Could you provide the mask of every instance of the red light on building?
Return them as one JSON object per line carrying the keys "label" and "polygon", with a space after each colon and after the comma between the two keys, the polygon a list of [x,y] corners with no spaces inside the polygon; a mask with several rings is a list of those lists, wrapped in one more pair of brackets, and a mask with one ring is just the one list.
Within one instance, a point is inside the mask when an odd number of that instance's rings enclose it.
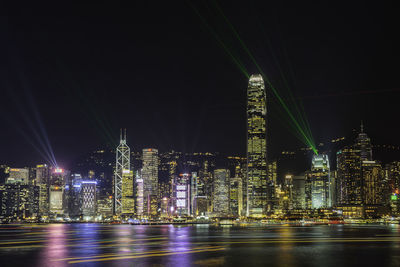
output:
{"label": "red light on building", "polygon": [[62,173],[65,171],[61,168],[56,168],[54,171],[54,173]]}

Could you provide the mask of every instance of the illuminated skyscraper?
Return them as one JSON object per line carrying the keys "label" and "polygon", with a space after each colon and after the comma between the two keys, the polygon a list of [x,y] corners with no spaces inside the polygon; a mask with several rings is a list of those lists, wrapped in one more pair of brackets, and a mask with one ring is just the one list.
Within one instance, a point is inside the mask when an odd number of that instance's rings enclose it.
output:
{"label": "illuminated skyscraper", "polygon": [[230,211],[233,215],[237,216],[241,216],[242,215],[243,207],[243,198],[242,181],[242,177],[238,176],[234,177],[232,177],[230,181],[230,191],[229,195],[230,201]]}
{"label": "illuminated skyscraper", "polygon": [[47,216],[49,211],[49,186],[48,188],[49,182],[49,167],[45,164],[41,164],[43,165],[37,165],[36,168],[36,185],[39,186],[39,212],[40,216]]}
{"label": "illuminated skyscraper", "polygon": [[49,185],[50,183],[49,192],[49,212],[53,217],[59,215],[64,214],[65,209],[68,209],[68,206],[66,204],[66,198],[64,194],[66,185],[70,174],[67,170],[57,167],[53,167],[50,171],[50,178]]}
{"label": "illuminated skyscraper", "polygon": [[96,217],[97,206],[96,208],[97,203],[96,194],[96,188],[97,182],[92,180],[87,180],[89,181],[82,181],[81,184],[81,191],[82,197],[81,195],[82,202],[82,206],[81,211],[82,209],[82,215],[86,217],[91,217],[92,220],[95,215]]}
{"label": "illuminated skyscraper", "polygon": [[355,148],[359,150],[360,150],[361,160],[364,161],[371,161],[372,159],[372,148],[370,139],[364,131],[363,123],[361,122],[361,130],[356,140]]}
{"label": "illuminated skyscraper", "polygon": [[383,188],[383,172],[381,164],[376,161],[363,161],[362,164],[363,189],[363,204],[370,205],[379,205],[383,203],[383,194],[382,196]]}
{"label": "illuminated skyscraper", "polygon": [[122,213],[122,186],[123,176],[124,172],[130,172],[130,149],[127,145],[126,140],[126,129],[123,137],[121,130],[120,143],[117,148],[116,153],[116,164],[114,176],[114,213],[118,215]]}
{"label": "illuminated skyscraper", "polygon": [[151,216],[153,217],[157,215],[158,203],[157,205],[158,191],[158,149],[148,148],[143,150],[143,165],[142,172],[143,186],[144,208],[144,215]]}
{"label": "illuminated skyscraper", "polygon": [[251,76],[249,82],[247,93],[247,181],[247,216],[254,217],[260,217],[264,215],[266,211],[268,197],[267,182],[267,157],[266,134],[266,95],[264,83],[262,76],[258,74]]}
{"label": "illuminated skyscraper", "polygon": [[326,154],[313,155],[311,170],[307,178],[307,183],[309,188],[308,192],[310,193],[308,197],[311,204],[312,209],[326,208],[331,207],[331,194],[330,167],[328,157]]}
{"label": "illuminated skyscraper", "polygon": [[143,180],[141,176],[141,173],[140,175],[138,171],[136,174],[135,180],[136,182],[136,213],[138,216],[142,216],[144,211],[144,206]]}
{"label": "illuminated skyscraper", "polygon": [[121,213],[124,214],[130,214],[130,215],[134,214],[134,208],[135,210],[134,201],[134,190],[133,186],[134,182],[133,178],[134,179],[133,171],[128,170],[124,170],[123,172],[122,187],[122,196],[121,201],[122,205],[122,209]]}
{"label": "illuminated skyscraper", "polygon": [[305,199],[306,201],[305,186],[305,175],[298,175],[300,176],[295,176],[294,175],[293,180],[292,201],[294,210],[295,209],[304,209],[306,208],[306,204]]}
{"label": "illuminated skyscraper", "polygon": [[6,184],[15,184],[28,185],[29,183],[29,168],[10,168],[9,171],[9,176],[6,181]]}
{"label": "illuminated skyscraper", "polygon": [[190,182],[191,186],[190,192],[191,192],[190,213],[192,215],[196,215],[196,199],[198,196],[198,187],[197,187],[199,184],[198,179],[197,172],[192,172],[191,179],[190,178],[191,184]]}
{"label": "illuminated skyscraper", "polygon": [[177,175],[175,178],[173,188],[174,186],[174,197],[173,197],[175,204],[175,209],[176,215],[182,216],[186,216],[190,215],[190,206],[191,202],[190,191],[190,174],[185,173],[183,174]]}
{"label": "illuminated skyscraper", "polygon": [[226,169],[216,169],[214,171],[213,194],[213,214],[216,216],[227,216],[229,213],[229,199],[230,177],[230,171]]}
{"label": "illuminated skyscraper", "polygon": [[363,187],[361,168],[361,154],[359,149],[350,146],[342,149],[337,152],[337,178],[336,185],[337,183],[336,191],[337,205],[361,205],[363,201],[362,200],[362,185]]}

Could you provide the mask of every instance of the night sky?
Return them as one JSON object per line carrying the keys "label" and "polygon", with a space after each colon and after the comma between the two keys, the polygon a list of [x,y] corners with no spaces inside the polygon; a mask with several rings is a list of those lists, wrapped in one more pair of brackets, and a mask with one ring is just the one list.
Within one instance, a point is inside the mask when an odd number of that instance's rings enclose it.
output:
{"label": "night sky", "polygon": [[[173,149],[184,152],[203,151],[217,151],[227,154],[245,155],[246,141],[246,90],[248,81],[214,37],[213,32],[226,43],[232,53],[244,63],[249,73],[258,72],[212,1],[201,2],[195,1],[144,1],[149,3],[126,6],[113,4],[67,5],[25,6],[3,7],[0,12],[1,121],[0,140],[0,163],[14,164],[18,167],[45,161],[29,141],[40,148],[39,140],[45,140],[45,132],[58,161],[66,165],[87,152],[118,140],[120,128],[127,128],[129,146],[136,151],[148,146],[164,150]],[[399,68],[398,11],[392,6],[375,1],[369,4],[364,1],[325,1],[311,5],[301,1],[225,1],[218,4],[267,75],[280,91],[285,77],[295,98],[303,103],[316,143],[349,134],[363,121],[373,144],[399,144],[398,102],[400,94]],[[279,107],[272,93],[268,92],[268,136],[269,156],[273,157],[283,149],[293,149],[304,145],[285,127],[286,121],[278,116]],[[207,22],[207,27],[198,14]]]}

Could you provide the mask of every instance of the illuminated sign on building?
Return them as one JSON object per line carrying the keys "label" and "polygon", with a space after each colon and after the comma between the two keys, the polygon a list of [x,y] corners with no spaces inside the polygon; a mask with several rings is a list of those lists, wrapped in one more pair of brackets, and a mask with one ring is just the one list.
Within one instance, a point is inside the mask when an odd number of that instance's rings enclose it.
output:
{"label": "illuminated sign on building", "polygon": [[54,171],[54,173],[62,173],[65,171],[61,168],[56,168]]}

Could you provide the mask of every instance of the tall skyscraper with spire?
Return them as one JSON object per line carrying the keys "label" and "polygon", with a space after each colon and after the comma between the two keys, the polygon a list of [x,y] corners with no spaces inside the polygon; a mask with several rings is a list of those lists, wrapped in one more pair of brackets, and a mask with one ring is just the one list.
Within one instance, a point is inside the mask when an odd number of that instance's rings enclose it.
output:
{"label": "tall skyscraper with spire", "polygon": [[119,215],[122,211],[122,188],[123,178],[124,174],[130,173],[130,149],[127,144],[126,139],[126,129],[124,130],[124,134],[122,134],[122,130],[121,128],[120,137],[120,143],[116,150],[116,164],[114,176],[114,214]]}
{"label": "tall skyscraper with spire", "polygon": [[362,121],[361,120],[360,132],[357,137],[355,147],[360,150],[361,156],[361,160],[364,161],[371,161],[372,159],[372,150],[371,141],[370,139],[364,131],[364,126]]}
{"label": "tall skyscraper with spire", "polygon": [[266,95],[264,82],[262,76],[259,74],[255,74],[250,77],[247,92],[247,182],[247,217],[262,217],[265,213],[267,206],[267,157],[266,134]]}

